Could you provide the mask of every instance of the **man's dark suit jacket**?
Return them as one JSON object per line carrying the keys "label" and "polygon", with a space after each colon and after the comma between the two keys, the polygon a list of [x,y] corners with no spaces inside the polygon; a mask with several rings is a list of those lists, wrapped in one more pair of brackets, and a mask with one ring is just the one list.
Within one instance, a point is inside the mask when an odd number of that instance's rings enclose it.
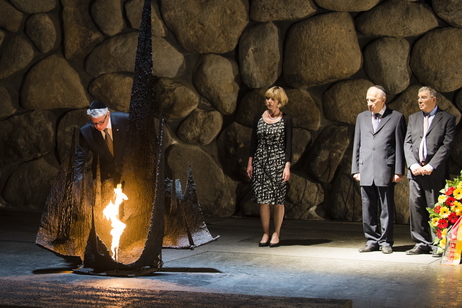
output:
{"label": "man's dark suit jacket", "polygon": [[114,178],[117,182],[120,178],[120,174],[122,170],[123,158],[124,151],[127,139],[128,123],[128,114],[120,112],[111,112],[110,114],[112,129],[114,152],[114,158],[110,153],[107,147],[101,132],[96,129],[95,128],[91,121],[82,126],[80,130],[79,142],[75,152],[75,161],[74,165],[75,175],[75,179],[79,179],[83,171],[89,151],[91,151],[93,155],[92,167],[93,175],[95,178],[97,165],[99,160],[101,175],[102,180],[110,178]]}
{"label": "man's dark suit jacket", "polygon": [[405,163],[403,148],[404,139],[406,131],[406,126],[404,116],[400,113],[387,107],[381,119],[380,123],[376,132],[373,132],[371,111],[364,111],[357,116],[353,148],[353,153],[351,173],[353,174],[360,173],[360,186],[371,186],[374,184],[380,187],[386,187],[390,185],[395,174],[399,174],[404,175]]}
{"label": "man's dark suit jacket", "polygon": [[[451,150],[455,132],[455,117],[451,114],[442,110],[438,106],[437,110],[426,135],[427,151],[426,164],[431,165],[434,169],[431,175],[435,180],[440,181],[445,179],[447,163]],[[423,135],[423,113],[420,111],[409,116],[408,125],[408,129],[405,140],[405,155],[408,168],[414,164],[419,164],[419,148]],[[414,176],[409,170],[408,177],[412,179]]]}

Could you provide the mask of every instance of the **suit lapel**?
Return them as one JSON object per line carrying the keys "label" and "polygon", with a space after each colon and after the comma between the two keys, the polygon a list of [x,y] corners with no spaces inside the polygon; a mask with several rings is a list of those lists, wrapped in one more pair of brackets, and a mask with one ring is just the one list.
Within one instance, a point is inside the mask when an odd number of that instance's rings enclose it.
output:
{"label": "suit lapel", "polygon": [[[426,133],[427,137],[428,135],[433,129],[437,124],[438,122],[442,120],[443,116],[443,112],[442,114],[441,109],[438,108],[432,121],[430,126],[427,131],[427,135]],[[423,118],[422,120],[422,127],[423,125]]]}
{"label": "suit lapel", "polygon": [[116,154],[121,152],[119,147],[121,143],[119,139],[120,139],[120,129],[119,125],[118,118],[111,113],[111,118],[112,132],[114,148],[114,155],[118,155]]}
{"label": "suit lapel", "polygon": [[367,122],[366,123],[366,127],[368,127],[370,131],[371,134],[374,134],[374,131],[372,121],[372,116],[370,112],[365,112],[364,114],[363,121]]}

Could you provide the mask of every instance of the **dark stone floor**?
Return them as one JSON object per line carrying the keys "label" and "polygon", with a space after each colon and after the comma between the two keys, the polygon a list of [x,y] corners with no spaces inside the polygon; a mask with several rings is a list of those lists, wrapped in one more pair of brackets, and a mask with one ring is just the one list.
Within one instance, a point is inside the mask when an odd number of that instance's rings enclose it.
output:
{"label": "dark stone floor", "polygon": [[213,236],[220,235],[219,240],[191,250],[163,249],[164,267],[156,273],[135,278],[83,275],[74,273],[71,266],[61,258],[34,244],[41,213],[0,210],[0,303],[1,307],[234,307],[462,307],[462,283],[461,266],[440,265],[440,259],[428,255],[408,256],[403,252],[412,246],[407,225],[395,225],[395,240],[394,253],[387,255],[377,252],[360,254],[356,249],[365,244],[361,224],[323,221],[284,221],[281,237],[281,246],[275,248],[261,247],[257,245],[261,235],[258,218],[238,218],[208,219],[207,224]]}

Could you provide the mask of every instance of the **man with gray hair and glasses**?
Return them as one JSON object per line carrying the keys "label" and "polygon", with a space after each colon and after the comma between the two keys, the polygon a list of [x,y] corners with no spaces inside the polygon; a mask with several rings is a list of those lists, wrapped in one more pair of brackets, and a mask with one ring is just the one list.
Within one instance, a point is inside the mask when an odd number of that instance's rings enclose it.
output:
{"label": "man with gray hair and glasses", "polygon": [[447,165],[452,146],[455,133],[455,117],[439,108],[437,102],[436,91],[429,87],[421,87],[418,92],[418,103],[420,111],[409,116],[408,125],[404,148],[408,171],[410,195],[410,219],[411,237],[416,244],[412,249],[406,251],[406,255],[414,255],[432,253],[436,257],[442,255],[433,244],[434,234],[430,231],[428,207],[433,208],[438,199],[439,192],[444,186],[447,173]]}
{"label": "man with gray hair and glasses", "polygon": [[102,181],[111,178],[114,180],[114,185],[119,183],[123,160],[123,156],[127,138],[128,124],[128,113],[116,112],[110,112],[108,108],[103,102],[96,100],[91,103],[86,113],[90,117],[90,121],[83,125],[80,129],[79,141],[75,151],[75,160],[74,164],[75,176],[75,181],[81,180],[83,169],[84,169],[89,152],[93,154],[92,168],[93,178],[95,178],[98,164],[99,163]]}

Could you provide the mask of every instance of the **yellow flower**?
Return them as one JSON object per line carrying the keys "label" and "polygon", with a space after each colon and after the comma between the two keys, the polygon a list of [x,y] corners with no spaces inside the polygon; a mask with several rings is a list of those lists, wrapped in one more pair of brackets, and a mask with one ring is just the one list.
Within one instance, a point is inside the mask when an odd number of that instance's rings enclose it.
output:
{"label": "yellow flower", "polygon": [[454,204],[452,208],[452,211],[456,213],[456,215],[461,216],[462,214],[462,203],[457,201],[456,201],[452,204]]}
{"label": "yellow flower", "polygon": [[458,183],[457,188],[458,189],[462,189],[462,181]]}
{"label": "yellow flower", "polygon": [[462,189],[460,188],[458,188],[453,191],[453,196],[458,200],[462,199]]}
{"label": "yellow flower", "polygon": [[444,195],[440,195],[438,198],[438,202],[442,203],[443,204],[444,204],[448,196],[447,196],[443,194]]}
{"label": "yellow flower", "polygon": [[447,218],[450,213],[449,209],[447,208],[449,207],[443,206],[440,209],[440,213],[439,213],[442,218]]}
{"label": "yellow flower", "polygon": [[452,207],[454,210],[460,208],[462,208],[462,203],[458,201],[454,201],[456,202],[453,202],[453,207]]}
{"label": "yellow flower", "polygon": [[442,247],[444,249],[446,245],[446,239],[447,238],[443,237],[440,242],[440,247]]}
{"label": "yellow flower", "polygon": [[437,217],[433,218],[432,217],[431,224],[432,226],[436,227],[438,224],[439,218],[435,218]]}
{"label": "yellow flower", "polygon": [[447,229],[443,229],[441,233],[443,239],[444,238],[445,238],[447,234],[448,229],[446,228]]}

